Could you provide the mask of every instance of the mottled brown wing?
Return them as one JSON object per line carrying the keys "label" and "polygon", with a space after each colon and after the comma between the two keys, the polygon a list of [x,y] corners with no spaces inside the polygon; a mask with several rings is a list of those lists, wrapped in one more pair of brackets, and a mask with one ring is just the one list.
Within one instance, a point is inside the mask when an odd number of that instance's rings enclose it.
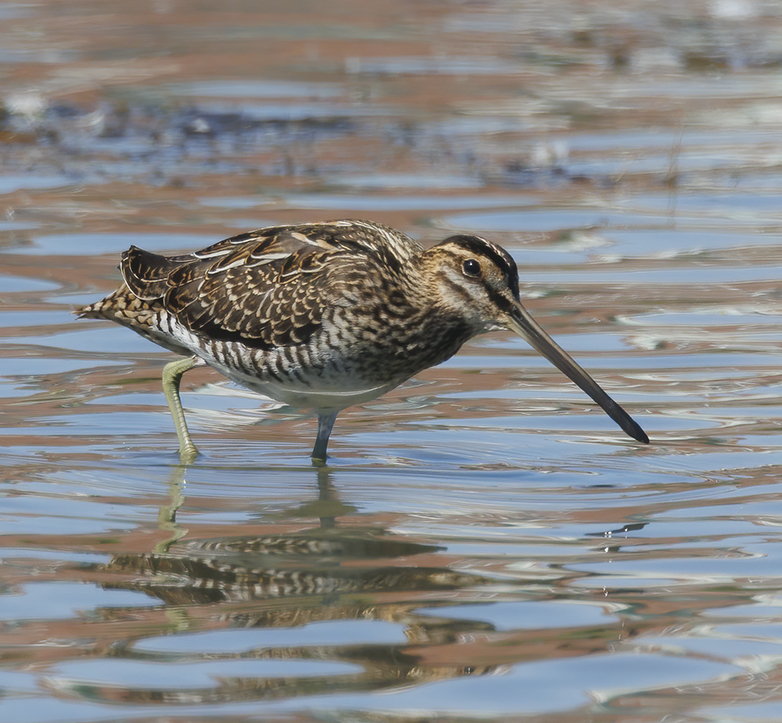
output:
{"label": "mottled brown wing", "polygon": [[340,295],[344,286],[338,277],[353,277],[362,263],[361,256],[337,243],[324,230],[302,226],[268,229],[224,240],[192,255],[166,258],[132,248],[123,259],[123,272],[126,282],[135,295],[145,299],[160,298],[165,309],[191,330],[214,339],[240,342],[253,347],[265,348],[303,344],[320,329],[325,305],[349,305]]}
{"label": "mottled brown wing", "polygon": [[162,256],[148,252],[135,246],[131,247],[121,255],[121,269],[125,282],[132,293],[141,300],[152,301],[163,298],[168,289],[168,276],[178,266],[176,258]]}

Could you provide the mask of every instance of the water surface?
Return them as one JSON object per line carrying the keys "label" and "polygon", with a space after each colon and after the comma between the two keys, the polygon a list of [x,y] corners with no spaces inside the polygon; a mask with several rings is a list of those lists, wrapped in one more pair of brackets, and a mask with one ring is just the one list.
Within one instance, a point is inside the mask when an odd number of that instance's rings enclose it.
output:
{"label": "water surface", "polygon": [[[749,1],[697,4],[354,3],[211,6],[185,0],[144,5],[82,1],[4,7],[0,117],[0,398],[4,412],[0,435],[0,719],[22,723],[97,721],[593,721],[597,723],[772,721],[782,719],[782,565],[780,256],[782,239],[779,96],[782,20],[775,5]],[[479,337],[450,361],[339,417],[325,469],[310,465],[314,419],[236,388],[208,369],[187,374],[182,396],[201,457],[189,468],[178,466],[173,427],[160,386],[160,371],[172,355],[109,323],[79,321],[69,312],[115,288],[119,253],[132,244],[157,252],[193,250],[239,231],[269,224],[362,216],[400,228],[428,245],[457,230],[484,235],[508,247],[519,264],[524,305],[650,433],[652,445],[635,444],[548,363],[508,333]]]}

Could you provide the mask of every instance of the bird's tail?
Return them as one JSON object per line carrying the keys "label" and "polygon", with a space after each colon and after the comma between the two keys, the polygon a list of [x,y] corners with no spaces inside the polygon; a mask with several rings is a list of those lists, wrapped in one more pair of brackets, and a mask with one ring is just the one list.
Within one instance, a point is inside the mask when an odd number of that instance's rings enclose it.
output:
{"label": "bird's tail", "polygon": [[127,289],[124,285],[104,298],[90,304],[77,308],[71,312],[79,318],[106,319],[114,320],[115,314],[118,304],[120,298],[127,295]]}

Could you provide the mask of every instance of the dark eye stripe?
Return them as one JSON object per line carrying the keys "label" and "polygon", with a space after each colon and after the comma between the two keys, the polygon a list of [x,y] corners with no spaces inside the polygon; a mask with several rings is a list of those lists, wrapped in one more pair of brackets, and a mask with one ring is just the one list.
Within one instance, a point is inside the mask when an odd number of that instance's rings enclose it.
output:
{"label": "dark eye stripe", "polygon": [[511,292],[518,298],[519,290],[518,269],[512,257],[502,248],[479,237],[468,235],[457,235],[447,239],[441,243],[455,243],[466,249],[471,253],[481,256],[485,256],[507,275]]}

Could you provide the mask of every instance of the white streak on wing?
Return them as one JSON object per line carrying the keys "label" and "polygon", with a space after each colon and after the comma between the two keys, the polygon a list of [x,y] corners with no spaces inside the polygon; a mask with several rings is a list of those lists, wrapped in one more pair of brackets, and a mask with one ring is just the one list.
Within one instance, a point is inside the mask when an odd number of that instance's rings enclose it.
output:
{"label": "white streak on wing", "polygon": [[208,275],[213,275],[218,274],[233,268],[241,266],[245,264],[245,260],[246,259],[242,258],[229,264],[220,267],[215,269],[210,268],[207,272]]}
{"label": "white streak on wing", "polygon": [[213,251],[209,253],[198,252],[194,252],[190,255],[198,259],[206,259],[215,258],[227,255],[232,249],[220,249],[222,250]]}
{"label": "white streak on wing", "polygon": [[335,248],[332,243],[322,238],[318,237],[308,238],[308,244],[326,250],[332,250]]}
{"label": "white streak on wing", "polygon": [[313,239],[305,234],[295,231],[291,231],[285,234],[299,241],[308,245],[313,245]]}
{"label": "white streak on wing", "polygon": [[291,255],[289,252],[280,252],[276,253],[272,253],[250,254],[250,258],[258,265],[262,265],[270,263],[276,260],[279,260],[287,258]]}

